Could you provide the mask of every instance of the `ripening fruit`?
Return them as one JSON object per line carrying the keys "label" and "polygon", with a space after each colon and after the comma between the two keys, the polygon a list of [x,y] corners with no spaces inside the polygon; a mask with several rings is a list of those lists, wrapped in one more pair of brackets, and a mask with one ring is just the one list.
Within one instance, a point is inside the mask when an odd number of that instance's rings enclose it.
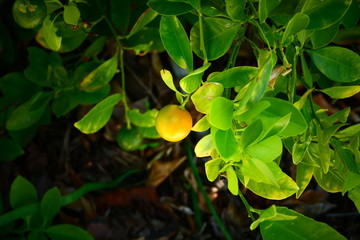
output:
{"label": "ripening fruit", "polygon": [[12,11],[13,16],[16,23],[20,26],[27,29],[31,29],[34,28],[42,23],[45,18],[47,14],[47,7],[44,1],[45,0],[16,0],[13,6]]}
{"label": "ripening fruit", "polygon": [[168,141],[173,142],[179,141],[183,139],[190,133],[192,126],[192,118],[190,114],[187,110],[181,108],[177,105],[172,104],[166,106],[160,110],[155,120],[155,125],[156,129],[161,137]]}

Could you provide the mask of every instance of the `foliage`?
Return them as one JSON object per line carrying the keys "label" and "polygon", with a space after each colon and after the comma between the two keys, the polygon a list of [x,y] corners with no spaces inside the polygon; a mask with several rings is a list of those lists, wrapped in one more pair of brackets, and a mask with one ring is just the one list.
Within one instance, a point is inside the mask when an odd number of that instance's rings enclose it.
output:
{"label": "foliage", "polygon": [[[140,55],[153,51],[166,51],[173,61],[188,72],[176,85],[170,71],[162,70],[160,74],[165,84],[173,91],[180,105],[184,107],[190,100],[198,112],[205,116],[192,127],[193,131],[207,133],[195,146],[195,152],[198,157],[208,157],[205,167],[207,178],[213,182],[220,174],[227,177],[229,192],[240,197],[239,182],[251,191],[264,198],[276,200],[284,199],[294,194],[299,197],[313,178],[325,191],[346,193],[360,211],[360,157],[359,150],[360,126],[346,123],[351,109],[347,108],[331,115],[315,104],[312,97],[316,94],[325,94],[333,100],[348,98],[360,92],[360,58],[355,49],[343,44],[349,39],[358,37],[359,2],[354,0],[297,1],[271,0],[172,0],[126,1],[110,0],[108,6],[97,0],[71,0],[66,3],[46,0],[47,14],[41,24],[33,29],[33,36],[41,47],[28,47],[28,66],[20,72],[10,72],[0,78],[1,99],[0,125],[7,132],[0,137],[1,161],[10,161],[23,154],[22,148],[31,140],[39,126],[49,123],[52,113],[57,117],[65,116],[79,105],[96,105],[80,120],[73,125],[87,135],[99,130],[109,121],[115,105],[121,102],[125,110],[126,129],[136,128],[139,139],[148,138],[155,139],[159,137],[155,130],[156,109],[148,108],[145,114],[129,107],[126,96],[123,51],[132,51]],[[259,218],[252,223],[252,229],[259,225],[264,239],[296,239],[297,233],[306,233],[311,239],[345,239],[330,227],[288,209],[274,206],[265,210],[247,209],[259,213]],[[31,204],[37,201],[36,193],[25,180],[16,180],[10,197],[13,208]],[[45,226],[49,226],[60,205],[48,206],[49,199],[60,199],[57,189],[51,189],[41,202],[41,212]],[[237,66],[238,53],[244,46],[250,48],[257,62],[257,66]],[[296,179],[291,178],[279,167],[285,152],[289,152],[296,167]],[[59,239],[58,232],[72,232],[71,226],[61,225],[47,228],[46,232],[52,239]],[[119,73],[122,87],[120,92],[110,95],[110,82]],[[214,72],[211,67],[219,58],[228,58],[228,64],[222,72]],[[16,188],[27,189],[28,199],[24,202],[16,197]],[[113,39],[115,43],[110,55],[101,55],[108,40]],[[129,10],[133,3],[143,11],[140,16]],[[9,42],[5,33],[0,38],[1,46]],[[9,53],[7,61],[11,64],[15,53]],[[85,45],[85,51],[68,56]],[[322,235],[313,235],[312,229],[320,230]],[[0,23],[4,33],[9,30]],[[134,150],[144,147],[140,142]],[[98,37],[88,37],[95,32]],[[38,236],[38,231],[30,235]]]}

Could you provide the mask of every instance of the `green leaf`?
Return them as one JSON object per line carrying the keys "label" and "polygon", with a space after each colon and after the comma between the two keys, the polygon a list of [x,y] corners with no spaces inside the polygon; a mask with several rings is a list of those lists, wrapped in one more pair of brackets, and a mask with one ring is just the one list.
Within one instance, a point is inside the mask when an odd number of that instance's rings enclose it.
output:
{"label": "green leaf", "polygon": [[272,205],[272,206],[262,211],[261,212],[259,218],[250,225],[250,230],[254,230],[260,223],[267,221],[277,221],[288,220],[292,220],[298,218],[295,216],[291,216],[283,214],[277,212],[277,209],[275,205]]}
{"label": "green leaf", "polygon": [[269,13],[282,1],[280,0],[260,0],[259,5],[259,17],[260,23],[264,23],[266,19],[269,15]]}
{"label": "green leaf", "polygon": [[62,37],[60,37],[56,34],[58,29],[59,28],[56,28],[53,22],[53,21],[50,20],[50,15],[47,15],[43,22],[42,26],[42,30],[45,41],[47,45],[50,49],[54,51],[58,51],[60,49],[62,40]]}
{"label": "green leaf", "polygon": [[349,138],[356,136],[360,136],[360,123],[353,125],[346,128],[342,130],[336,134],[336,137],[344,139]]}
{"label": "green leaf", "polygon": [[339,86],[318,90],[326,94],[335,99],[339,99],[348,98],[360,92],[360,86],[358,85],[356,86]]}
{"label": "green leaf", "polygon": [[160,71],[160,74],[162,79],[167,86],[168,87],[176,93],[179,93],[175,86],[173,81],[173,77],[170,71],[169,71],[165,69],[164,69]]}
{"label": "green leaf", "polygon": [[350,171],[348,177],[346,179],[342,188],[342,193],[343,195],[347,192],[356,187],[360,185],[360,175],[359,173],[355,173]]}
{"label": "green leaf", "polygon": [[122,98],[123,97],[119,94],[113,94],[100,102],[94,107],[79,121],[74,124],[74,126],[82,132],[86,134],[89,134],[97,132],[100,129],[107,123],[110,118],[113,111],[114,107]]}
{"label": "green leaf", "polygon": [[221,157],[225,160],[230,159],[237,153],[238,149],[237,141],[236,141],[234,133],[231,128],[224,130],[217,129],[213,127],[212,126],[211,131],[212,141],[214,145],[215,148]]}
{"label": "green leaf", "polygon": [[309,6],[310,9],[303,10],[302,12],[310,17],[310,21],[306,29],[323,29],[329,27],[335,23],[344,16],[352,1],[336,0],[328,0],[326,1],[322,1],[321,3],[317,3],[313,6]]}
{"label": "green leaf", "polygon": [[202,113],[206,114],[210,112],[210,107],[213,100],[223,94],[224,88],[221,84],[217,83],[209,83],[205,84],[199,88],[191,95],[191,99],[195,106],[196,110]]}
{"label": "green leaf", "polygon": [[[308,88],[311,88],[313,87],[313,81],[312,76],[307,65],[305,58],[303,53],[302,52],[300,56],[301,58],[301,64],[304,77],[304,81]],[[309,94],[313,90],[311,89],[311,91],[306,94]],[[306,97],[304,101],[306,100],[307,96],[308,95],[305,95]],[[301,108],[296,107],[300,110],[301,110],[302,106]]]}
{"label": "green leaf", "polygon": [[40,208],[41,214],[45,222],[46,223],[50,224],[52,220],[57,214],[60,210],[62,201],[60,192],[57,187],[53,187],[46,192],[43,197],[40,204]]}
{"label": "green leaf", "polygon": [[271,219],[261,222],[260,225],[261,234],[264,240],[271,240],[275,239],[280,240],[286,240],[290,239],[295,240],[302,240],[306,239],[317,240],[325,239],[340,240],[345,240],[347,239],[325,223],[318,222],[301,214],[289,209],[285,207],[276,207],[277,214],[281,214],[284,216],[288,216],[289,218],[282,220],[276,221],[278,220],[272,221]]}
{"label": "green leaf", "polygon": [[271,76],[272,70],[275,64],[273,60],[273,56],[277,57],[272,53],[274,52],[270,52],[268,59],[266,61],[261,67],[258,76],[260,77],[256,80],[256,84],[254,88],[254,89],[249,90],[250,97],[251,102],[255,102],[262,98],[265,92],[269,82],[271,80]]}
{"label": "green leaf", "polygon": [[339,28],[340,24],[340,22],[338,22],[326,28],[322,29],[314,30],[310,37],[313,47],[313,49],[315,49],[323,47],[327,45],[335,38]]}
{"label": "green leaf", "polygon": [[[301,112],[297,109],[289,102],[281,99],[267,97],[260,100],[263,101],[268,101],[271,105],[252,119],[249,119],[247,123],[248,124],[258,119],[262,120],[264,130],[265,129],[272,129],[275,125],[280,126],[275,129],[282,129],[281,132],[274,131],[275,134],[281,137],[295,136],[304,132],[307,128],[307,124]],[[290,120],[288,123],[287,117],[290,116]]]}
{"label": "green leaf", "polygon": [[1,153],[0,158],[0,162],[7,162],[12,160],[23,154],[24,154],[24,152],[17,142],[12,139],[2,138],[0,138],[0,151]]}
{"label": "green leaf", "polygon": [[34,94],[40,90],[39,86],[34,84],[27,79],[24,75],[24,74],[17,72],[12,72],[5,75],[1,78],[0,79],[0,89],[4,97],[11,100],[11,101],[15,101],[18,103],[22,103],[27,100],[31,98]]}
{"label": "green leaf", "polygon": [[[208,134],[198,141],[198,142],[195,147],[195,153],[197,157],[205,157],[210,156],[214,148],[211,134]],[[209,175],[208,178],[210,181]],[[205,165],[206,167],[206,164]]]}
{"label": "green leaf", "polygon": [[130,0],[122,0],[120,1],[116,0],[113,0],[109,1],[109,8],[111,21],[115,27],[121,31],[122,33],[126,32],[127,28],[128,28],[131,14],[131,11]]}
{"label": "green leaf", "polygon": [[[213,182],[218,176],[219,174],[220,169],[220,165],[222,161],[222,159],[214,159],[207,161],[205,164],[205,169],[206,175],[209,181]],[[208,136],[210,136],[209,134]]]}
{"label": "green leaf", "polygon": [[241,111],[238,112],[237,109],[234,114],[234,119],[235,119],[242,122],[248,122],[252,120],[250,119],[256,118],[258,114],[265,110],[267,108],[271,106],[272,105],[268,102],[264,101],[258,101],[260,102],[256,102],[252,105],[248,107],[250,108],[244,110],[240,109]]}
{"label": "green leaf", "polygon": [[61,240],[65,239],[70,240],[94,240],[90,233],[79,227],[74,225],[66,224],[58,224],[60,225],[56,225],[52,226],[45,230],[45,231],[50,238],[52,240]]}
{"label": "green leaf", "polygon": [[191,130],[194,131],[198,132],[202,132],[208,130],[211,126],[207,119],[207,116],[202,117],[194,126],[193,126]]}
{"label": "green leaf", "polygon": [[38,201],[38,195],[35,188],[32,183],[31,183],[26,179],[19,175],[14,181],[11,186],[10,193],[10,203],[12,208],[14,209],[18,208],[35,203]]}
{"label": "green leaf", "polygon": [[285,29],[285,31],[282,38],[281,43],[284,43],[287,39],[288,37],[297,33],[302,30],[309,24],[309,20],[310,20],[308,16],[304,14],[300,13],[296,13],[288,23]]}
{"label": "green leaf", "polygon": [[226,6],[226,11],[228,15],[232,18],[236,20],[240,20],[244,18],[245,16],[245,11],[246,1],[244,0],[225,0]]}
{"label": "green leaf", "polygon": [[151,8],[158,13],[162,15],[180,15],[188,12],[192,10],[192,6],[188,4],[183,2],[179,2],[168,0],[149,0],[147,4]]}
{"label": "green leaf", "polygon": [[189,40],[187,35],[181,23],[176,16],[162,16],[160,23],[160,36],[164,46],[166,50],[170,56],[174,61],[177,64],[184,69],[186,69],[191,72],[193,68],[193,63],[192,52]]}
{"label": "green leaf", "polygon": [[351,0],[351,4],[348,10],[344,16],[342,17],[341,21],[345,28],[352,29],[350,28],[355,28],[359,20],[360,16],[359,12],[360,10],[360,6],[358,1],[357,0],[353,0],[352,2]]}
{"label": "green leaf", "polygon": [[209,62],[201,67],[193,71],[186,76],[180,80],[180,86],[185,92],[190,93],[194,92],[200,85],[202,81],[202,77],[204,73],[204,71],[208,69],[211,64]]}
{"label": "green leaf", "polygon": [[13,131],[21,130],[29,127],[37,122],[42,116],[44,112],[48,106],[48,102],[51,96],[51,92],[39,92],[33,96],[30,100],[21,105],[13,111],[7,121],[6,126],[7,129]]}
{"label": "green leaf", "polygon": [[[128,36],[127,36],[128,38],[135,34],[141,30],[148,24],[155,19],[158,15],[158,13],[151,9],[147,9],[139,18],[136,22]],[[115,2],[120,2],[117,0],[111,0]]]}
{"label": "green leaf", "polygon": [[[229,49],[238,31],[240,30],[241,24],[222,18],[204,18],[203,24],[204,42],[205,48],[207,55],[208,60],[214,60],[224,55]],[[201,51],[199,22],[196,22],[191,30],[190,35],[190,42],[192,49],[200,58],[204,58],[202,49]]]}
{"label": "green leaf", "polygon": [[[335,155],[331,149],[330,154],[331,159],[332,157],[332,163],[329,167],[329,170],[325,174],[323,168],[314,168],[314,176],[318,184],[325,190],[332,193],[341,192],[342,189],[344,184],[344,177],[345,179],[344,173],[346,173],[346,169],[345,167],[339,158],[339,157],[336,153]],[[313,150],[309,153],[311,154],[315,156],[311,156],[318,164],[322,164],[319,162],[321,161],[320,157],[321,157],[317,151],[319,151],[313,148],[318,146],[315,145],[316,146],[312,147]],[[313,144],[309,146],[311,147]]]}
{"label": "green leaf", "polygon": [[299,189],[296,193],[296,198],[299,198],[310,182],[313,176],[314,171],[314,167],[311,159],[308,153],[306,153],[302,161],[297,165],[296,170],[296,182],[299,187]]}
{"label": "green leaf", "polygon": [[73,2],[68,5],[64,5],[64,11],[63,15],[65,23],[73,25],[77,25],[80,18],[80,12],[75,3],[74,4]]}
{"label": "green leaf", "polygon": [[244,150],[253,158],[255,158],[261,160],[266,163],[272,161],[281,155],[282,151],[282,144],[281,139],[277,136],[276,135],[265,139],[258,143],[254,145],[249,146]]}
{"label": "green leaf", "polygon": [[84,78],[80,84],[80,90],[88,92],[91,92],[99,89],[109,83],[112,78],[113,78],[117,71],[118,60],[118,56],[116,53],[113,57],[103,63]]}
{"label": "green leaf", "polygon": [[157,131],[155,127],[139,127],[139,128],[141,132],[141,134],[143,138],[156,139],[160,138],[160,136]]}
{"label": "green leaf", "polygon": [[231,165],[228,169],[227,167],[226,173],[228,184],[228,188],[231,193],[236,196],[237,196],[239,192],[239,188],[238,179],[234,170],[232,166]]}
{"label": "green leaf", "polygon": [[[271,165],[277,164],[273,162],[270,162],[266,163],[261,160],[254,158],[249,158],[247,159],[243,159],[242,161],[243,163],[241,169],[242,174],[247,178],[248,178],[258,183],[264,183],[272,186],[278,189],[280,188],[275,175],[278,172],[273,172],[273,168],[274,169],[278,170],[272,166]],[[245,186],[247,187],[246,183]]]}
{"label": "green leaf", "polygon": [[241,182],[250,190],[256,194],[260,196],[268,199],[279,200],[284,199],[290,196],[298,191],[298,187],[292,178],[291,178],[281,171],[280,167],[274,162],[271,162],[266,164],[270,169],[270,170],[275,177],[278,187],[275,185],[262,182],[260,183],[250,179],[246,183],[244,176],[240,173],[237,174]]}
{"label": "green leaf", "polygon": [[306,132],[297,137],[295,142],[291,153],[292,155],[293,163],[297,165],[298,164],[302,161],[304,157],[311,142],[311,128],[308,128]]}
{"label": "green leaf", "polygon": [[263,132],[263,125],[261,120],[258,120],[253,122],[246,127],[244,131],[241,135],[239,143],[239,144],[243,150],[244,149],[247,147],[257,143],[260,139],[259,139]]}
{"label": "green leaf", "polygon": [[25,77],[34,83],[39,85],[41,86],[50,87],[51,85],[48,80],[48,67],[50,60],[49,62],[48,54],[42,49],[34,47],[29,47],[27,48],[28,54],[28,60],[30,63],[24,72]]}
{"label": "green leaf", "polygon": [[155,51],[159,52],[164,51],[164,47],[162,43],[158,29],[154,27],[146,27],[141,30],[127,39],[123,39],[124,47],[124,49],[132,50],[136,51],[134,52],[139,55],[139,54],[143,55],[151,51]]}
{"label": "green leaf", "polygon": [[155,119],[158,112],[158,110],[157,109],[153,109],[149,110],[144,113],[140,113],[139,110],[140,109],[133,109],[128,112],[128,114],[129,120],[135,125],[141,127],[151,127],[155,126]]}
{"label": "green leaf", "polygon": [[210,78],[207,82],[215,82],[220,83],[226,88],[239,87],[243,87],[253,79],[258,74],[259,70],[258,68],[249,66],[238,66],[240,67],[236,67],[228,69],[222,72],[218,73],[214,76]]}
{"label": "green leaf", "polygon": [[232,101],[226,98],[222,97],[216,97],[212,102],[210,108],[209,116],[209,120],[210,124],[222,130],[226,130],[230,128],[231,128],[232,124],[233,108],[233,104],[234,105]]}

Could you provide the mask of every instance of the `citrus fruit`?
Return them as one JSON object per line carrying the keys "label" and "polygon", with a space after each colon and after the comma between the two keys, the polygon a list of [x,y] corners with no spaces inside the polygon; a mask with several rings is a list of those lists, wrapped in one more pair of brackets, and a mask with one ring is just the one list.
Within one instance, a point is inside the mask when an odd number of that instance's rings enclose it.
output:
{"label": "citrus fruit", "polygon": [[133,127],[130,129],[129,129],[125,127],[121,129],[120,130],[116,137],[118,145],[123,149],[127,151],[133,151],[137,149],[142,144],[143,138],[139,129],[135,127]]}
{"label": "citrus fruit", "polygon": [[27,29],[31,29],[34,28],[42,23],[47,14],[47,8],[45,2],[42,0],[16,0],[13,6],[12,11],[13,16],[16,23],[20,26]]}
{"label": "citrus fruit", "polygon": [[168,141],[173,142],[179,141],[183,139],[190,133],[192,126],[192,118],[190,114],[187,110],[181,108],[177,105],[172,104],[166,106],[159,111],[157,116],[155,120],[155,125],[156,129],[161,137]]}

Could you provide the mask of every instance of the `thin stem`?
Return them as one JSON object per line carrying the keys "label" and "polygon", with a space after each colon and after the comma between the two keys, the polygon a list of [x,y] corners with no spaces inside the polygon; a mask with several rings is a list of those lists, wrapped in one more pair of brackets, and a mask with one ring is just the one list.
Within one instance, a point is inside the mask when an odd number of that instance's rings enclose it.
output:
{"label": "thin stem", "polygon": [[289,101],[290,103],[294,103],[295,95],[296,84],[297,78],[297,73],[296,68],[299,52],[297,48],[295,53],[294,58],[292,69],[292,78],[289,80],[288,85],[288,95]]}
{"label": "thin stem", "polygon": [[203,53],[204,61],[203,65],[207,64],[208,62],[207,52],[206,51],[204,39],[204,32],[203,17],[201,12],[199,12],[199,23],[200,39],[200,48]]}
{"label": "thin stem", "polygon": [[128,113],[130,109],[127,103],[126,95],[125,78],[124,68],[123,55],[124,51],[120,46],[119,51],[119,60],[121,79],[122,89],[122,93],[123,97],[122,100],[124,105],[125,113],[125,118],[128,130],[129,129],[131,128],[131,123],[129,117],[128,118]]}
{"label": "thin stem", "polygon": [[231,236],[230,236],[222,222],[222,221],[217,213],[215,208],[211,202],[211,201],[204,187],[199,174],[195,165],[191,147],[190,146],[189,142],[187,140],[187,153],[190,167],[198,185],[201,192],[213,216],[215,221],[224,235],[227,240],[232,240]]}
{"label": "thin stem", "polygon": [[240,190],[239,193],[240,194],[238,194],[241,199],[243,203],[246,208],[248,215],[254,223],[255,219],[256,220],[251,211],[251,207],[252,208],[249,204],[244,196]]}

